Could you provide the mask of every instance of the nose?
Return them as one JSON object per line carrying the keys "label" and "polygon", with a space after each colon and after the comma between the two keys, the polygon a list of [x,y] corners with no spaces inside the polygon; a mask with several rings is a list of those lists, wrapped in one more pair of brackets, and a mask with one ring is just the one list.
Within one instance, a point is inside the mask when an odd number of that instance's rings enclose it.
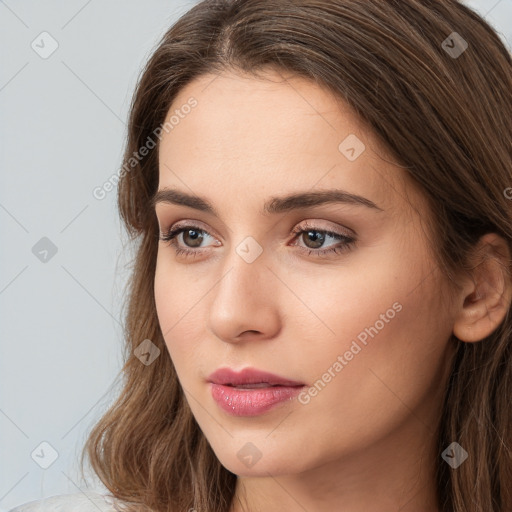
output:
{"label": "nose", "polygon": [[276,290],[279,282],[267,266],[267,261],[263,253],[251,263],[247,261],[234,250],[226,262],[225,270],[218,283],[214,288],[208,320],[209,328],[216,337],[228,343],[238,343],[242,341],[273,338],[277,335],[280,329],[280,324]]}

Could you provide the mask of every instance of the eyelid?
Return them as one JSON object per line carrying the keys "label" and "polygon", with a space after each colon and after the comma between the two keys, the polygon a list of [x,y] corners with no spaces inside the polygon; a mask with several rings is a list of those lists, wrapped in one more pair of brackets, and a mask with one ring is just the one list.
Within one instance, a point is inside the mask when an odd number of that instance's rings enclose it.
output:
{"label": "eyelid", "polygon": [[[329,232],[334,235],[341,235],[348,238],[357,237],[357,233],[352,229],[337,224],[335,227],[324,226],[316,222],[323,221],[328,222],[331,224],[335,224],[331,221],[327,221],[324,219],[316,219],[314,221],[307,219],[296,224],[296,226],[290,231],[294,235],[308,229],[316,230],[325,232]],[[160,233],[168,233],[170,230],[175,231],[181,228],[190,227],[191,224],[199,228],[207,234],[216,238],[222,238],[213,233],[212,230],[200,221],[187,219],[182,219],[184,220],[177,221],[164,230],[159,223]]]}
{"label": "eyelid", "polygon": [[170,231],[174,231],[181,228],[190,227],[191,225],[195,226],[205,232],[209,235],[218,238],[223,238],[216,235],[210,227],[206,227],[206,225],[200,221],[187,219],[182,220],[169,224],[169,227],[164,228],[160,227],[160,233],[166,233]]}
{"label": "eyelid", "polygon": [[325,226],[317,223],[319,221],[312,221],[308,219],[301,222],[295,227],[293,228],[292,233],[296,234],[296,233],[307,230],[315,230],[329,233],[338,236],[344,236],[350,238],[357,237],[357,233],[353,230],[343,226],[337,225],[334,227]]}
{"label": "eyelid", "polygon": [[[326,249],[312,250],[304,248],[294,242],[291,246],[298,246],[302,250],[310,251],[319,255],[327,253],[331,251],[338,252],[342,252],[344,248],[356,243],[358,239],[357,233],[349,228],[339,226],[335,229],[331,229],[312,222],[309,219],[297,224],[291,232],[293,236],[293,242],[302,234],[311,231],[321,232],[330,237],[340,240],[332,249]],[[159,240],[170,243],[175,249],[175,251],[192,253],[196,255],[208,249],[206,248],[181,249],[177,244],[178,236],[187,231],[193,229],[204,233],[207,237],[216,238],[208,229],[203,229],[204,223],[194,221],[186,220],[177,221],[164,231],[160,230]],[[211,247],[218,247],[220,245],[216,240]],[[337,249],[340,243],[343,244],[341,248]]]}

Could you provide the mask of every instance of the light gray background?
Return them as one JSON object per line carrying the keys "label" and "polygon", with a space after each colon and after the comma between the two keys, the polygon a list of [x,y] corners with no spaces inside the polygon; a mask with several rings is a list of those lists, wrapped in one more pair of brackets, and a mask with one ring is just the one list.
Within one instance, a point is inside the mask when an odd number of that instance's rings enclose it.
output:
{"label": "light gray background", "polygon": [[[165,30],[196,1],[73,0],[66,2],[49,2],[0,0],[0,43],[2,50],[0,65],[0,218],[1,240],[0,265],[0,385],[0,512],[31,500],[88,489],[105,490],[91,473],[86,482],[80,480],[77,460],[88,431],[115,398],[121,362],[122,332],[120,322],[120,309],[130,253],[123,252],[122,233],[115,204],[116,189],[99,201],[91,192],[118,171],[125,140],[128,109],[138,73]],[[487,18],[496,28],[510,48],[512,44],[512,0],[478,0],[466,2]],[[57,247],[57,253],[42,263],[31,249],[45,236]],[[34,40],[40,53],[51,48],[49,36],[39,36],[45,30],[58,42],[58,49],[45,60],[31,46]],[[59,455],[46,470],[36,463],[50,460],[51,450],[41,443],[48,442]]]}

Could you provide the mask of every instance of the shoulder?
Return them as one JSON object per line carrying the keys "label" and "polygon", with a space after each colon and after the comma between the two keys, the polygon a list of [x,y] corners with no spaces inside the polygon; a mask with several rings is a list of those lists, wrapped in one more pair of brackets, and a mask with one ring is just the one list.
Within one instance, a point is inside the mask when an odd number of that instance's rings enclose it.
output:
{"label": "shoulder", "polygon": [[81,492],[76,494],[60,495],[46,498],[34,501],[28,502],[8,511],[10,512],[118,512],[114,507],[112,498],[97,493],[87,492]]}

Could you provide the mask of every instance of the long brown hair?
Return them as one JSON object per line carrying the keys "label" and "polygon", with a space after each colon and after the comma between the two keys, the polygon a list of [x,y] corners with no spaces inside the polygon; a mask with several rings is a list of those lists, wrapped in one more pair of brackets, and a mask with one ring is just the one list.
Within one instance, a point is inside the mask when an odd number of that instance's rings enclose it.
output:
{"label": "long brown hair", "polygon": [[[494,30],[471,9],[455,0],[206,0],[197,4],[177,21],[163,37],[141,73],[132,103],[123,165],[118,184],[118,207],[131,241],[137,244],[126,304],[124,382],[120,396],[92,430],[81,455],[87,454],[96,473],[114,496],[124,502],[124,510],[228,512],[234,495],[236,476],[221,465],[196,422],[188,406],[170,358],[157,319],[153,288],[158,242],[158,224],[150,203],[158,185],[158,146],[141,157],[139,151],[157,136],[175,96],[187,83],[203,74],[234,70],[255,74],[269,66],[305,77],[335,93],[355,110],[404,168],[426,196],[432,215],[432,243],[440,268],[453,282],[465,267],[469,253],[483,233],[494,232],[512,241],[511,203],[503,191],[512,186],[512,57]],[[457,348],[447,388],[438,436],[437,498],[442,512],[510,512],[512,508],[511,400],[512,390],[511,310],[491,336],[477,343],[464,343],[452,336]],[[454,471],[439,455],[454,440],[471,455],[466,462]],[[143,365],[133,351],[147,338],[162,351],[151,365]]]}

